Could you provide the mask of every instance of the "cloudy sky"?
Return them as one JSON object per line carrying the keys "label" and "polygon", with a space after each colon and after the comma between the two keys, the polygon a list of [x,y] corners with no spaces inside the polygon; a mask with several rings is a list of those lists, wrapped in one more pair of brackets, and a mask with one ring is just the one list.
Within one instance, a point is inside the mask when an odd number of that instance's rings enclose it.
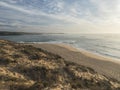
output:
{"label": "cloudy sky", "polygon": [[30,32],[58,32],[77,33],[120,33],[120,0],[0,0],[0,30],[3,31],[21,31]]}

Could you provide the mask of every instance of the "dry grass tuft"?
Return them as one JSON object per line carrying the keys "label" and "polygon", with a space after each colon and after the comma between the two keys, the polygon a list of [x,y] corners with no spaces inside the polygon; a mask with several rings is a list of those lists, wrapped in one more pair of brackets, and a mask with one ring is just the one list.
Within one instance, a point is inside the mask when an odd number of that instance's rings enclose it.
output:
{"label": "dry grass tuft", "polygon": [[120,88],[120,82],[119,82],[116,80],[108,78],[105,76],[101,75],[96,72],[91,68],[80,65],[70,62],[66,61],[62,58],[60,56],[56,55],[53,54],[38,48],[33,47],[29,45],[25,45],[12,42],[4,40],[0,40],[0,90],[76,90],[81,89],[100,90],[119,90]]}

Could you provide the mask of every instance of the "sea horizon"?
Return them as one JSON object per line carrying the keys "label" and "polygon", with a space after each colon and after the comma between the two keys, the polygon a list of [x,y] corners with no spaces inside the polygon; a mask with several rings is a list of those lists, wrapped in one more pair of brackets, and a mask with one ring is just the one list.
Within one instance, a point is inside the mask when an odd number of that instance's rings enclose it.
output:
{"label": "sea horizon", "polygon": [[120,34],[67,34],[63,33],[65,34],[48,34],[32,35],[17,35],[0,36],[0,39],[4,39],[14,41],[20,43],[59,43],[72,45],[74,47],[78,49],[83,50],[94,53],[95,54],[109,57],[117,59],[120,59],[120,45],[119,47],[120,43],[119,38],[120,38]]}

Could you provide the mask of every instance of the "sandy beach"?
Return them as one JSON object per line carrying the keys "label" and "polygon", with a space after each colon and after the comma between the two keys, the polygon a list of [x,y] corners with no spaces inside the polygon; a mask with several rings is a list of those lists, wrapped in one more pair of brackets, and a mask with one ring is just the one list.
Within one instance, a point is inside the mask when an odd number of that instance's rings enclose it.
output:
{"label": "sandy beach", "polygon": [[120,80],[120,61],[118,60],[114,60],[114,59],[102,56],[96,55],[92,53],[86,51],[80,50],[77,49],[69,45],[61,44],[48,44],[44,43],[46,44],[30,44],[34,46],[34,47],[41,48],[48,51],[48,52],[52,52],[53,53],[59,55],[63,58],[68,61],[71,61],[76,63],[82,65],[93,68],[95,71],[110,78],[114,78],[118,80],[119,82]]}
{"label": "sandy beach", "polygon": [[29,45],[18,43],[13,42],[5,40],[0,40],[0,90],[120,90],[120,73],[119,68],[120,70],[120,64],[109,59],[92,54],[84,51],[78,50],[75,48],[69,45],[59,44],[33,44]]}

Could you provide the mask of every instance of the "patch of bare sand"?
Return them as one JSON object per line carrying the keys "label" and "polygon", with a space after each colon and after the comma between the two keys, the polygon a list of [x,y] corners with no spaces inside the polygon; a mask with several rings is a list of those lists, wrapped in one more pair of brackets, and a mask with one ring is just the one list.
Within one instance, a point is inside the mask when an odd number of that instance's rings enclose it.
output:
{"label": "patch of bare sand", "polygon": [[61,44],[31,44],[34,46],[38,48],[41,48],[48,51],[49,52],[53,52],[51,53],[57,54],[64,58],[65,60],[74,62],[78,64],[84,65],[88,67],[90,67],[94,69],[99,73],[111,78],[114,78],[120,81],[120,61],[118,60],[117,60],[110,58],[102,56],[97,55],[90,52],[85,51],[83,50],[79,50],[69,45]]}

